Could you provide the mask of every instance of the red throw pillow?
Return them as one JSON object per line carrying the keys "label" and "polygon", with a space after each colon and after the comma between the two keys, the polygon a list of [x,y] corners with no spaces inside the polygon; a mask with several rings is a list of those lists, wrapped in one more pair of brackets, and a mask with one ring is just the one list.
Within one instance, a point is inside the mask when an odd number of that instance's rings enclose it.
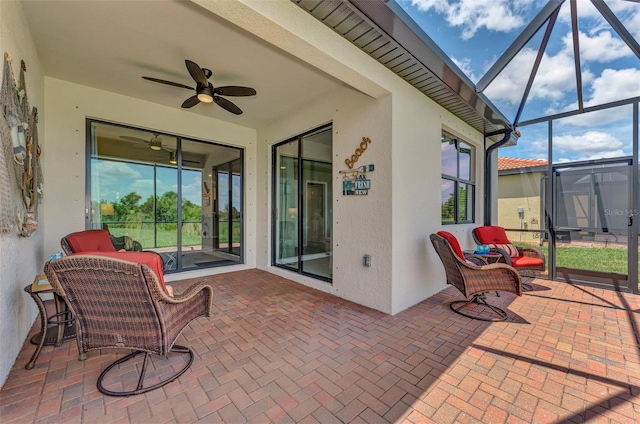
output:
{"label": "red throw pillow", "polygon": [[454,252],[460,259],[465,260],[465,257],[462,249],[457,239],[452,233],[445,231],[440,231],[436,234],[441,237],[442,237],[448,241],[452,248]]}
{"label": "red throw pillow", "polygon": [[111,241],[108,230],[95,229],[97,230],[89,230],[77,232],[70,234],[66,237],[68,243],[74,253],[78,253],[90,251],[95,252],[115,252],[116,250]]}

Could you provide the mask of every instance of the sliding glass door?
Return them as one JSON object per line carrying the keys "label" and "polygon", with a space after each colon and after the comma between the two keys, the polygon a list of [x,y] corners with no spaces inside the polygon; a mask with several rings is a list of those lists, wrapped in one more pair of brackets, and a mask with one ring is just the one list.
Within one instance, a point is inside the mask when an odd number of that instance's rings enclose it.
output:
{"label": "sliding glass door", "polygon": [[[165,272],[204,268],[242,262],[242,149],[235,148],[113,124],[87,120],[88,143],[87,196],[87,228],[105,228],[123,244],[117,248],[153,250],[162,256]],[[232,240],[223,242],[216,237],[220,233],[219,220],[225,213],[229,215],[229,225],[225,230]],[[223,194],[215,190],[223,174],[230,176],[228,188]]]}
{"label": "sliding glass door", "polygon": [[332,270],[332,143],[331,126],[326,126],[290,139],[274,147],[273,154],[273,191],[274,195],[272,261],[274,265],[331,282]]}

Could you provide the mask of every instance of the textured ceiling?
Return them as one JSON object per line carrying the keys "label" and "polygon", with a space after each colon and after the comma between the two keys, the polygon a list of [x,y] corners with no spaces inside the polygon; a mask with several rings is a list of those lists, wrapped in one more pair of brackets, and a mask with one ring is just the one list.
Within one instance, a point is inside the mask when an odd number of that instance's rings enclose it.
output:
{"label": "textured ceiling", "polygon": [[189,90],[142,80],[143,75],[187,85],[195,86],[184,64],[186,58],[214,71],[211,80],[215,86],[233,85],[250,86],[257,90],[257,96],[229,98],[245,112],[237,117],[214,104],[200,104],[188,110],[183,109],[184,113],[195,113],[253,128],[259,127],[307,104],[328,91],[340,86],[340,82],[190,2],[166,1],[40,1],[29,0],[22,3],[29,26],[46,76],[128,96],[180,109],[182,102],[194,94]]}

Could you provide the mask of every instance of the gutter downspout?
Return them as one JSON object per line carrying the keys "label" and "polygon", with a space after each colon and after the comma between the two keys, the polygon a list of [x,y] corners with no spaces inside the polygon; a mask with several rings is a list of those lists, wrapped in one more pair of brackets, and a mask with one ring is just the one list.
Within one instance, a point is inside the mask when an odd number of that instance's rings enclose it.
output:
{"label": "gutter downspout", "polygon": [[[491,168],[492,162],[491,158],[493,151],[504,145],[511,139],[511,135],[514,130],[510,129],[506,129],[504,133],[504,138],[501,140],[488,147],[485,153],[485,162],[484,183],[485,187],[484,200],[484,225],[486,226],[491,225],[491,214],[492,210],[491,203]],[[492,136],[496,134],[488,134]]]}

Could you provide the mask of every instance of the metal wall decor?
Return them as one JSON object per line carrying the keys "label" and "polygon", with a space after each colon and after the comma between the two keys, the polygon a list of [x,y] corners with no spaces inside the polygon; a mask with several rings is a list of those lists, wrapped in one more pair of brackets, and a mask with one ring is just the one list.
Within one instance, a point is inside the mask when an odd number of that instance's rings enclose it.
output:
{"label": "metal wall decor", "polygon": [[367,172],[372,172],[375,168],[373,164],[361,166],[354,169],[354,165],[364,153],[372,142],[370,138],[365,136],[355,150],[353,155],[349,158],[345,159],[344,163],[348,166],[349,170],[339,171],[343,175],[342,179],[343,185],[342,195],[367,195],[369,190],[371,187],[371,181],[367,177]]}
{"label": "metal wall decor", "polygon": [[28,237],[37,230],[37,209],[42,197],[43,178],[40,163],[41,150],[39,145],[37,132],[38,112],[36,108],[30,108],[28,100],[25,80],[26,64],[21,60],[19,81],[17,84],[11,67],[12,57],[5,52],[2,83],[0,94],[0,144],[2,151],[0,158],[0,234],[8,234],[16,226],[19,236]]}
{"label": "metal wall decor", "polygon": [[353,169],[354,164],[358,161],[360,157],[367,149],[369,144],[373,142],[367,137],[362,137],[362,140],[358,147],[355,150],[353,155],[349,158],[345,159],[345,163],[349,169]]}
{"label": "metal wall decor", "polygon": [[372,164],[365,165],[352,170],[344,171],[340,171],[343,176],[343,195],[367,195],[369,190],[371,187],[371,182],[367,175],[367,172],[372,172],[376,167]]}

